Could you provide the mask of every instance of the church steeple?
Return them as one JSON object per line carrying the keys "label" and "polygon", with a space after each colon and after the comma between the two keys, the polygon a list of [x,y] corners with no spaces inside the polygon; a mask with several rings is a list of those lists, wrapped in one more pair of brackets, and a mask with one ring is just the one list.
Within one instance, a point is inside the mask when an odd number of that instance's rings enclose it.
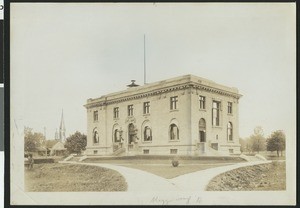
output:
{"label": "church steeple", "polygon": [[59,130],[59,140],[62,142],[64,142],[66,138],[65,133],[66,130],[65,127],[63,113],[63,109],[62,111],[61,120]]}

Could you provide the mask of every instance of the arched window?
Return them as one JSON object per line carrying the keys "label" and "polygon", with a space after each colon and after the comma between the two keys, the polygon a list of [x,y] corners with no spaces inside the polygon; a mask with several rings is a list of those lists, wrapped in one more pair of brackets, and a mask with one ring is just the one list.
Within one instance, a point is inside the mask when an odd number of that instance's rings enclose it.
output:
{"label": "arched window", "polygon": [[114,142],[120,142],[120,134],[118,129],[115,129],[114,132]]}
{"label": "arched window", "polygon": [[232,124],[230,121],[227,126],[227,137],[228,141],[233,141],[233,129]]}
{"label": "arched window", "polygon": [[199,138],[200,142],[206,142],[206,123],[204,119],[202,117],[199,122]]}
{"label": "arched window", "polygon": [[176,124],[171,124],[170,127],[170,140],[179,140],[179,130]]}
{"label": "arched window", "polygon": [[152,141],[152,132],[150,127],[149,126],[145,126],[144,131],[144,141]]}
{"label": "arched window", "polygon": [[96,127],[93,131],[93,142],[95,143],[99,143],[99,135],[97,130]]}

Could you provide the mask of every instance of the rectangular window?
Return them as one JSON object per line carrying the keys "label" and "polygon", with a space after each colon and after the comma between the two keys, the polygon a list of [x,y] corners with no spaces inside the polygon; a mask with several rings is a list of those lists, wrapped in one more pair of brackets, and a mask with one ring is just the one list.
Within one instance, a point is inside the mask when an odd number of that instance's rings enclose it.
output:
{"label": "rectangular window", "polygon": [[205,97],[203,96],[199,96],[200,109],[205,109]]}
{"label": "rectangular window", "polygon": [[173,96],[175,97],[170,97],[170,109],[173,110],[177,109],[178,96]]}
{"label": "rectangular window", "polygon": [[177,149],[170,149],[170,154],[177,154]]}
{"label": "rectangular window", "polygon": [[114,116],[115,120],[117,118],[119,118],[119,107],[115,107],[114,110]]}
{"label": "rectangular window", "polygon": [[149,149],[144,149],[143,152],[143,154],[149,154]]}
{"label": "rectangular window", "polygon": [[230,154],[234,153],[234,150],[233,149],[229,149],[229,153],[232,153]]}
{"label": "rectangular window", "polygon": [[128,116],[133,116],[133,105],[128,105]]}
{"label": "rectangular window", "polygon": [[94,111],[94,116],[93,114],[94,122],[97,121],[98,121],[98,111]]}
{"label": "rectangular window", "polygon": [[219,126],[220,124],[220,107],[221,103],[217,101],[213,101],[212,116],[212,125],[215,126]]}
{"label": "rectangular window", "polygon": [[97,154],[99,152],[96,150],[94,150],[94,154]]}
{"label": "rectangular window", "polygon": [[228,102],[228,114],[232,114],[232,102]]}
{"label": "rectangular window", "polygon": [[144,114],[149,114],[150,110],[149,112],[150,106],[150,102],[144,102],[143,111]]}

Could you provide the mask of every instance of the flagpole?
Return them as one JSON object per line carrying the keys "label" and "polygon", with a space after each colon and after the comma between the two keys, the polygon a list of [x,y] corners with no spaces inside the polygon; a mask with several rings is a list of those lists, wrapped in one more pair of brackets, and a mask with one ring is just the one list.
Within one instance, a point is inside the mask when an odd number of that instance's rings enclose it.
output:
{"label": "flagpole", "polygon": [[145,35],[144,33],[144,84],[146,84],[146,42],[145,44],[146,40]]}

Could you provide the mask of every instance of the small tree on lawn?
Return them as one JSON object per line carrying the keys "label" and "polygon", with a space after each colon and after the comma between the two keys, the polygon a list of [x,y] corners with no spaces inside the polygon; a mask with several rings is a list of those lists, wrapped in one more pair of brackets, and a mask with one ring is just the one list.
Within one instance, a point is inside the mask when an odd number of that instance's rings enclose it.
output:
{"label": "small tree on lawn", "polygon": [[252,146],[252,148],[251,146],[253,152],[255,152],[255,151],[259,153],[259,151],[262,151],[266,149],[266,140],[263,135],[263,131],[262,127],[259,126],[254,129],[254,134],[250,136],[250,141],[249,141]]}
{"label": "small tree on lawn", "polygon": [[279,158],[279,150],[281,153],[281,157],[282,155],[282,151],[285,150],[285,139],[286,141],[285,135],[283,131],[278,130],[278,131],[273,132],[269,138],[267,140],[267,150],[273,152],[273,151],[277,151],[277,155]]}
{"label": "small tree on lawn", "polygon": [[79,133],[81,132],[76,131],[73,135],[70,136],[66,139],[65,146],[69,152],[70,153],[76,153],[78,155],[80,154],[82,150],[85,150],[87,143],[87,139],[86,135]]}
{"label": "small tree on lawn", "polygon": [[247,143],[246,139],[240,138],[239,137],[239,142],[241,146],[240,145],[240,150],[242,153],[246,152],[247,148]]}

